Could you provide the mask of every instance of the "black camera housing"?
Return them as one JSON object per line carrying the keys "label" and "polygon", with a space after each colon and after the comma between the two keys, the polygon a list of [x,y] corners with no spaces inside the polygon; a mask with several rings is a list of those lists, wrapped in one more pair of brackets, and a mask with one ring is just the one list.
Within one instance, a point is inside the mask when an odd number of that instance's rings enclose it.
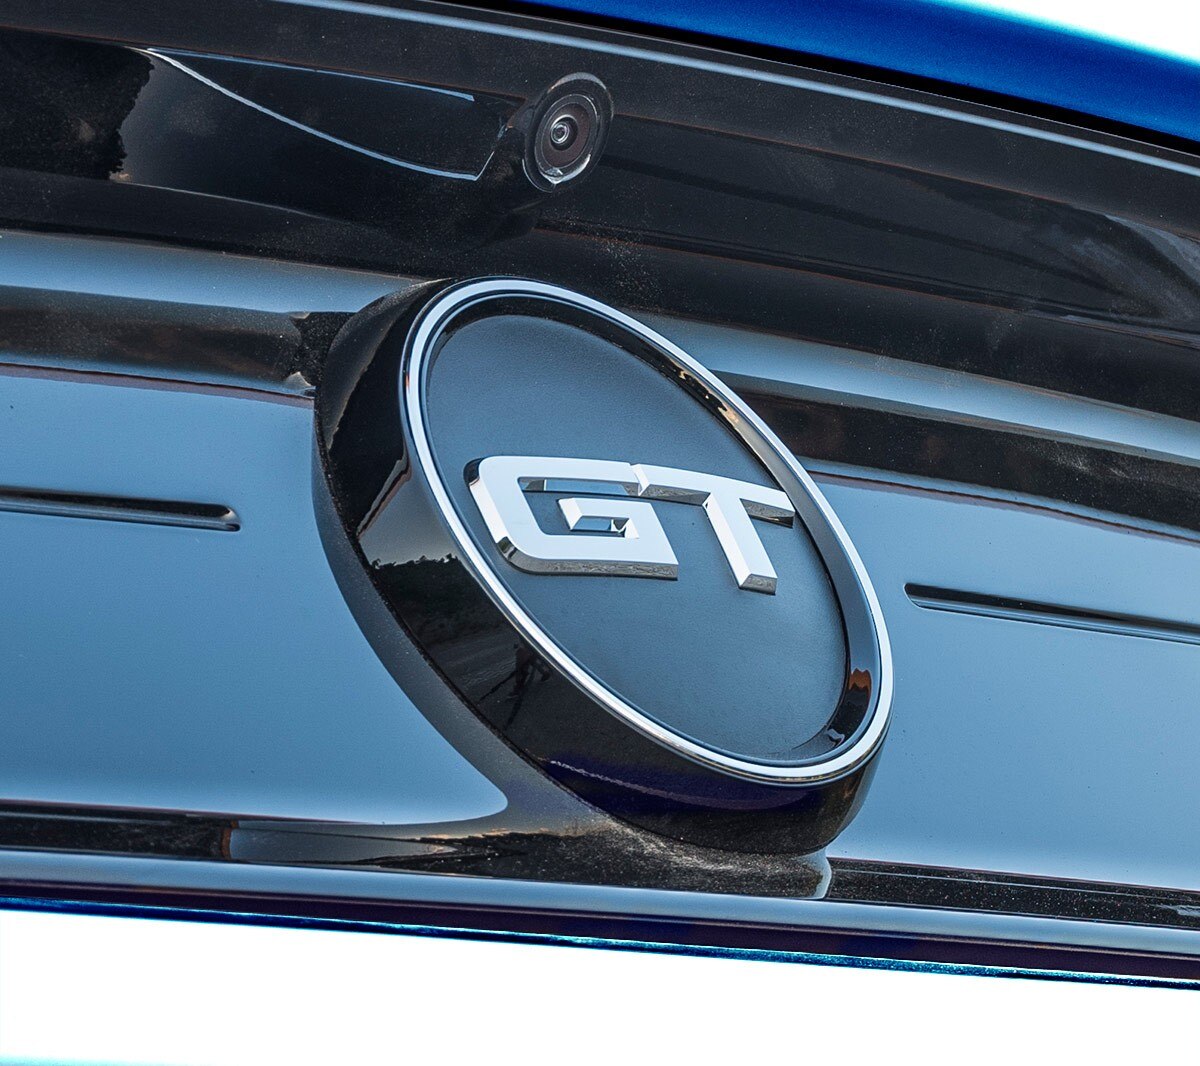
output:
{"label": "black camera housing", "polygon": [[524,174],[539,191],[552,192],[580,180],[591,170],[603,152],[613,115],[612,99],[604,83],[588,74],[572,74],[560,80],[546,90],[529,111],[525,123]]}

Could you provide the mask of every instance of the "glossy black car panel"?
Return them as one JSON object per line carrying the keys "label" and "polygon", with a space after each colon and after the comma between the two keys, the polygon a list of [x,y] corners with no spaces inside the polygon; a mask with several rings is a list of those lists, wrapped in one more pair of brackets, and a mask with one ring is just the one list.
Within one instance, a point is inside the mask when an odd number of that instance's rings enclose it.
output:
{"label": "glossy black car panel", "polygon": [[[1200,618],[1200,157],[1042,120],[809,70],[548,22],[419,4],[392,9],[274,8],[269,23],[210,3],[202,19],[132,3],[117,11],[70,4],[0,15],[0,128],[0,542],[2,546],[0,828],[10,894],[399,920],[652,938],[627,916],[655,914],[659,939],[1197,979]],[[810,469],[859,548],[888,618],[897,675],[893,723],[865,803],[823,857],[737,852],[674,843],[601,813],[552,783],[471,715],[401,629],[355,602],[373,592],[337,547],[314,430],[314,401],[331,347],[371,322],[377,300],[415,300],[447,281],[501,273],[566,285],[639,316],[736,388]],[[616,106],[608,141],[592,173],[552,194],[527,181],[514,131],[557,80],[582,71],[603,81]]]}

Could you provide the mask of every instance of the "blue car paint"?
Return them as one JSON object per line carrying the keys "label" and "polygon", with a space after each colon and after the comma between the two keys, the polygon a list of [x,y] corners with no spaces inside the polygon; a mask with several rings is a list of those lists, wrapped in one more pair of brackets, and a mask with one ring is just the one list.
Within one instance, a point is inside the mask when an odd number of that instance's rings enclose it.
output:
{"label": "blue car paint", "polygon": [[1032,21],[926,0],[741,0],[534,0],[539,6],[637,23],[652,29],[679,30],[879,68],[1019,98],[1191,140],[1200,140],[1200,64]]}

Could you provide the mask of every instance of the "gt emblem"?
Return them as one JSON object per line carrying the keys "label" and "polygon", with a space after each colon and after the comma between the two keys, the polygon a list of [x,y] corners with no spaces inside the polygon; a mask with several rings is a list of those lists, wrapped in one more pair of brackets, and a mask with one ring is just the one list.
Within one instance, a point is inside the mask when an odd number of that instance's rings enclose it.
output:
{"label": "gt emblem", "polygon": [[[787,495],[779,489],[706,473],[618,461],[556,457],[492,456],[471,464],[466,473],[470,490],[497,547],[511,564],[527,572],[547,574],[593,574],[677,579],[680,565],[650,500],[702,506],[740,588],[774,595],[778,577],[751,519],[791,526],[796,512]],[[541,528],[525,494],[533,492],[563,494],[586,493],[590,499],[567,495],[557,504],[572,533],[547,533]]]}
{"label": "gt emblem", "polygon": [[[893,674],[886,630],[869,577],[835,512],[795,455],[727,384],[665,337],[613,307],[557,286],[515,278],[483,278],[450,285],[413,312],[407,296],[381,310],[379,324],[347,336],[317,390],[329,498],[383,602],[364,598],[358,574],[345,575],[340,552],[334,569],[372,638],[403,685],[414,642],[457,698],[428,701],[447,737],[459,736],[461,702],[540,774],[622,823],[690,845],[753,854],[810,855],[824,847],[855,813],[886,728]],[[403,627],[398,641],[385,637],[391,621]]]}

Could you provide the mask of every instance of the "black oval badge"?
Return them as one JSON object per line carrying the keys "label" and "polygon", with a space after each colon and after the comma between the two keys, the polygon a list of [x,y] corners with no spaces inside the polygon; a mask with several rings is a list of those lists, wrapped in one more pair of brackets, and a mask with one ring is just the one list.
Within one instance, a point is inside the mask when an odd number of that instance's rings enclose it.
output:
{"label": "black oval badge", "polygon": [[402,456],[363,513],[343,515],[394,614],[471,707],[540,768],[590,801],[632,822],[681,839],[740,850],[814,850],[833,836],[852,812],[858,786],[885,734],[891,697],[890,655],[878,603],[855,549],[812,479],[760,419],[720,381],[666,338],[614,309],[563,288],[501,277],[454,285],[396,325],[379,349],[391,353],[371,388],[391,388],[402,423]]}

